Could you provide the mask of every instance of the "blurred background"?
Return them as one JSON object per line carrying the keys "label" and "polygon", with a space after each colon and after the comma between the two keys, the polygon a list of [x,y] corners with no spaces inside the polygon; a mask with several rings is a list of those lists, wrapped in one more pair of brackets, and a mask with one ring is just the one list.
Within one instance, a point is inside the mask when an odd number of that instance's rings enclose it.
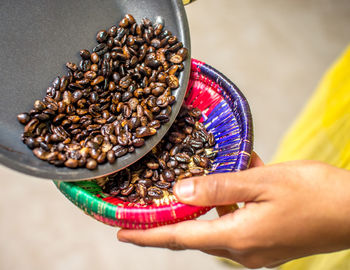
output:
{"label": "blurred background", "polygon": [[[192,56],[213,66],[233,81],[242,91],[249,101],[253,115],[255,136],[255,149],[267,163],[270,160],[281,138],[314,90],[320,78],[335,59],[343,51],[350,40],[350,0],[300,0],[288,1],[266,0],[200,0],[186,7],[191,32]],[[212,257],[196,251],[184,251],[178,252],[149,248],[142,248],[120,243],[116,239],[116,229],[102,224],[85,215],[59,193],[53,183],[24,175],[0,166],[0,269],[52,269],[56,270],[67,269],[121,269],[126,270],[144,269],[160,270],[191,269],[230,269],[226,265]],[[215,218],[216,214],[212,211],[203,218]]]}

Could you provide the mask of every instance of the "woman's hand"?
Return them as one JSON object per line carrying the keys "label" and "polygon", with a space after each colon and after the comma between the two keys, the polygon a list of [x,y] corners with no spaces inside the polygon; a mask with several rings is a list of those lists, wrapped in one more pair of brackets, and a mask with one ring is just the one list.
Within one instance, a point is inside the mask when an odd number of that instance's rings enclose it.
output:
{"label": "woman's hand", "polygon": [[[296,258],[319,253],[335,251],[350,248],[350,172],[317,162],[305,161],[298,161],[253,168],[241,172],[211,175],[182,180],[175,186],[174,193],[181,202],[194,205],[205,206],[211,205],[220,206],[230,205],[240,202],[245,202],[245,206],[232,213],[227,211],[227,207],[218,208],[221,217],[210,221],[187,221],[176,224],[145,230],[127,230],[123,229],[118,232],[119,241],[128,242],[142,246],[164,247],[177,250],[188,249],[197,249],[210,254],[231,259],[251,268],[255,268],[265,266],[272,267]],[[262,165],[261,161],[255,154],[252,161],[253,167]]]}

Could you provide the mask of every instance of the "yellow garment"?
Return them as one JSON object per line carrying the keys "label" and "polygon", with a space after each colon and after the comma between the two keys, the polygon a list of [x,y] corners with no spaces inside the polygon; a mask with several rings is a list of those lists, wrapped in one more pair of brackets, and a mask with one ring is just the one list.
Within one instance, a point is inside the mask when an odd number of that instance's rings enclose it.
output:
{"label": "yellow garment", "polygon": [[[322,161],[340,168],[350,169],[350,45],[344,53],[325,75],[313,96],[300,116],[289,131],[283,141],[274,159],[274,162],[279,162],[291,160],[315,160]],[[350,250],[307,257],[293,261],[282,266],[282,270],[341,270],[350,269]]]}

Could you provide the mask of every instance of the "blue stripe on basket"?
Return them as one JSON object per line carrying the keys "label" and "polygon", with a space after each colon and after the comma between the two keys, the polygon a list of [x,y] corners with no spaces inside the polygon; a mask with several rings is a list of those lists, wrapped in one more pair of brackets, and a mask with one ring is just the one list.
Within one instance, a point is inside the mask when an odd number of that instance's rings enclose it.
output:
{"label": "blue stripe on basket", "polygon": [[[200,71],[206,76],[217,83],[220,87],[221,93],[226,101],[227,107],[220,103],[220,107],[214,109],[208,118],[207,122],[211,119],[214,121],[206,127],[214,133],[218,143],[218,148],[221,148],[221,141],[232,141],[240,138],[242,139],[239,145],[234,144],[231,149],[219,152],[215,163],[220,161],[227,162],[235,162],[234,171],[245,169],[248,167],[250,160],[250,154],[253,148],[253,131],[251,114],[248,103],[245,98],[236,85],[231,82],[228,78],[215,69],[206,64],[200,66]],[[218,126],[213,119],[221,113],[225,113],[228,105],[234,113],[236,122],[234,125],[234,131],[231,129],[232,125],[223,125],[221,128],[222,129],[227,129],[226,134],[221,133],[220,128],[214,129],[213,126]],[[215,169],[215,173],[221,172],[229,167],[224,164],[219,166]],[[233,156],[228,155],[229,150],[234,151]],[[223,138],[219,137],[216,131],[221,135],[225,135]],[[233,133],[227,136],[231,132]],[[227,123],[227,118],[225,122]]]}
{"label": "blue stripe on basket", "polygon": [[241,140],[240,129],[237,120],[232,112],[232,110],[226,101],[227,100],[222,100],[211,112],[208,116],[208,118],[203,122],[209,132],[211,132],[215,135],[216,143],[214,149],[218,151],[215,159],[213,163],[212,169],[210,173],[219,173],[228,172],[232,171],[232,166],[236,163],[237,159],[237,155],[239,150],[239,143]]}

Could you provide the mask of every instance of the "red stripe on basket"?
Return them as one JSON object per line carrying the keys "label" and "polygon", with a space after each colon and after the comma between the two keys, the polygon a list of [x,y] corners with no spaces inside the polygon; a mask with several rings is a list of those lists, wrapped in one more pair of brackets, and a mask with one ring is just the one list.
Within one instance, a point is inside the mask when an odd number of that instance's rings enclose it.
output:
{"label": "red stripe on basket", "polygon": [[219,93],[219,85],[212,81],[204,77],[197,72],[192,72],[190,82],[188,88],[188,94],[185,101],[186,105],[191,105],[200,109],[203,111],[204,115],[208,116],[215,107],[224,99]]}
{"label": "red stripe on basket", "polygon": [[[150,221],[149,218],[142,220],[139,219],[140,215],[140,212],[134,213],[137,215],[132,219],[124,219],[117,217],[115,219],[107,218],[96,213],[93,213],[92,216],[96,219],[108,225],[120,227],[130,229],[147,229],[160,226],[172,224],[182,221],[195,219],[199,216],[204,214],[210,210],[210,207],[194,207],[192,213],[185,213],[186,211],[179,211],[180,209],[174,211],[178,214],[180,214],[176,212],[181,212],[186,216],[178,215],[180,217],[173,218],[166,220],[160,219],[156,219],[156,221]],[[187,208],[191,208],[193,206],[187,206]],[[143,208],[141,212],[146,211]],[[126,211],[130,211],[129,207]],[[164,209],[164,211],[170,211],[165,209]],[[138,210],[141,210],[139,207]],[[124,214],[126,213],[124,210]]]}

